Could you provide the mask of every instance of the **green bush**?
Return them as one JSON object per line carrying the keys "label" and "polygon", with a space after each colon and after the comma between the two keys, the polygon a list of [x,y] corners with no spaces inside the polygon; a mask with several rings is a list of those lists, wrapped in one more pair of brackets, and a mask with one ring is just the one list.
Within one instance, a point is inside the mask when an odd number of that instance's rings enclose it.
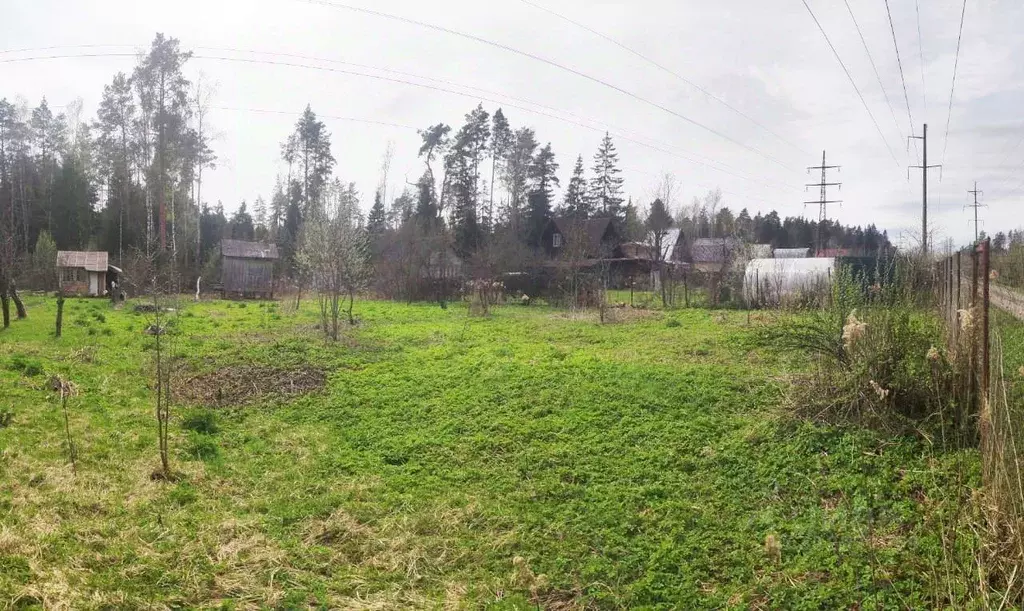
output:
{"label": "green bush", "polygon": [[840,270],[825,306],[765,331],[763,336],[774,346],[808,355],[813,362],[812,372],[795,383],[792,398],[795,410],[802,415],[832,423],[850,422],[903,433],[915,433],[949,439],[947,434],[955,432],[969,436],[969,417],[963,411],[970,402],[955,391],[963,386],[957,374],[956,357],[936,347],[944,345],[938,320],[929,312],[917,308],[916,299],[900,277],[869,291],[862,280]]}
{"label": "green bush", "polygon": [[216,414],[212,410],[206,409],[194,411],[186,415],[182,422],[183,429],[189,430],[206,435],[211,435],[216,434],[219,430]]}
{"label": "green bush", "polygon": [[185,450],[187,456],[196,459],[205,461],[217,458],[220,450],[218,445],[216,439],[207,435],[197,434],[192,434],[189,438]]}
{"label": "green bush", "polygon": [[32,377],[42,375],[44,371],[42,364],[37,359],[33,359],[19,354],[12,356],[8,369],[21,372],[25,376]]}

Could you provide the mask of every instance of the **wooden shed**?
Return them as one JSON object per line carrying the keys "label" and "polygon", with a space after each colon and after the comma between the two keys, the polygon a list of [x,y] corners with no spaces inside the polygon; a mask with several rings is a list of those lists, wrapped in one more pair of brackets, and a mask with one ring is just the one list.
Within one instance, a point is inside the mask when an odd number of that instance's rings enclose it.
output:
{"label": "wooden shed", "polygon": [[108,253],[97,251],[58,251],[56,261],[59,285],[64,293],[70,295],[77,295],[100,296],[107,294],[112,282],[116,282],[117,275],[121,270],[108,264]]}
{"label": "wooden shed", "polygon": [[279,256],[277,246],[273,244],[226,239],[221,241],[221,280],[222,292],[225,297],[232,296],[266,298],[272,298],[274,290],[274,265]]}

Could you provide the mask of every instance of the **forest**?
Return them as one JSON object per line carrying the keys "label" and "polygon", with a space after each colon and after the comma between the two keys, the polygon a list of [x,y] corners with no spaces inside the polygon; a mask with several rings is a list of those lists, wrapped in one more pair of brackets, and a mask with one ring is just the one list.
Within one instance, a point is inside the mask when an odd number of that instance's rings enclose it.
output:
{"label": "forest", "polygon": [[[589,165],[582,154],[577,155],[564,182],[553,146],[528,126],[514,126],[500,107],[489,113],[481,104],[469,112],[457,128],[441,122],[419,130],[422,176],[399,193],[387,193],[391,147],[382,159],[380,183],[363,191],[343,179],[332,152],[332,134],[308,105],[274,156],[280,158],[282,168],[268,197],[226,208],[223,202],[203,199],[203,177],[231,152],[213,150],[209,113],[213,88],[201,78],[188,77],[190,53],[175,39],[158,33],[131,73],[116,73],[104,89],[95,118],[86,117],[80,99],[56,113],[45,98],[35,105],[0,99],[0,285],[51,289],[54,250],[102,249],[121,265],[131,253],[162,253],[188,285],[215,265],[221,238],[273,241],[282,248],[281,273],[296,280],[302,275],[301,248],[308,223],[344,218],[346,224],[366,234],[370,259],[378,280],[400,258],[416,266],[444,247],[463,258],[513,271],[536,251],[540,233],[552,216],[613,217],[628,240],[645,241],[652,209],[691,237],[732,237],[782,247],[811,246],[817,234],[817,221],[770,212],[733,211],[717,189],[687,204],[677,200],[685,177],[666,172],[644,198],[627,197],[614,139],[606,133]],[[874,226],[850,227],[826,220],[823,232],[826,245],[870,254],[889,246],[888,235]],[[373,285],[387,297],[386,280]]]}

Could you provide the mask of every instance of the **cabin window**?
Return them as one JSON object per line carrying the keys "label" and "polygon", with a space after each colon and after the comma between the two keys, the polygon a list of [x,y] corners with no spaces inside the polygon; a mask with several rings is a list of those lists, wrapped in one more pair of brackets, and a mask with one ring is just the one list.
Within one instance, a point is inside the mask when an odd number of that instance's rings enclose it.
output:
{"label": "cabin window", "polygon": [[553,248],[562,248],[562,236],[558,233],[554,233],[553,236],[553,243],[552,241]]}
{"label": "cabin window", "polygon": [[73,283],[85,281],[85,274],[83,269],[79,268],[61,268],[60,280],[63,282]]}

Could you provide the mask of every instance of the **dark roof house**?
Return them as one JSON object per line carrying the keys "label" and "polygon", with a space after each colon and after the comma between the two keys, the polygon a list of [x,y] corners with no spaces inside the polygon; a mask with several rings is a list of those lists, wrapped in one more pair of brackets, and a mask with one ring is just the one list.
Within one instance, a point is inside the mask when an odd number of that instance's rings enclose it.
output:
{"label": "dark roof house", "polygon": [[221,243],[221,273],[222,291],[223,295],[255,296],[273,298],[274,278],[273,274],[274,262],[280,257],[276,244],[224,239]]}
{"label": "dark roof house", "polygon": [[609,218],[597,218],[581,219],[573,217],[553,218],[546,227],[542,235],[542,247],[549,256],[599,260],[619,256],[622,240],[613,220]]}

